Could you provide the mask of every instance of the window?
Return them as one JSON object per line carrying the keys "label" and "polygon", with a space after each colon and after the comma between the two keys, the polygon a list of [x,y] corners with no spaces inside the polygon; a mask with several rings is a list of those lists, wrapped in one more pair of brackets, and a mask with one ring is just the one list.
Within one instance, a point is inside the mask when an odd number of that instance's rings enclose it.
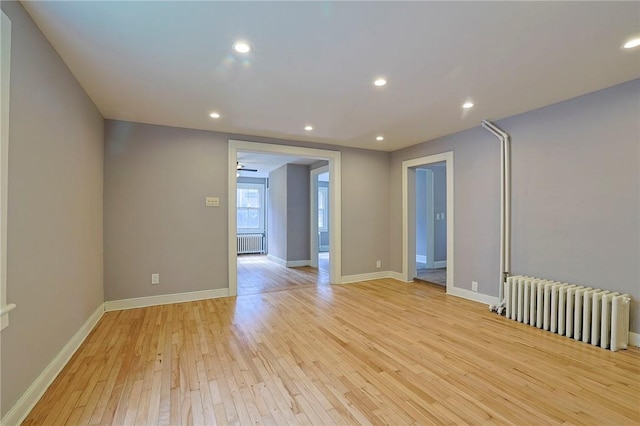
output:
{"label": "window", "polygon": [[260,184],[237,183],[237,232],[264,232],[264,185]]}
{"label": "window", "polygon": [[324,186],[320,186],[318,189],[318,230],[321,232],[328,232],[328,187]]}

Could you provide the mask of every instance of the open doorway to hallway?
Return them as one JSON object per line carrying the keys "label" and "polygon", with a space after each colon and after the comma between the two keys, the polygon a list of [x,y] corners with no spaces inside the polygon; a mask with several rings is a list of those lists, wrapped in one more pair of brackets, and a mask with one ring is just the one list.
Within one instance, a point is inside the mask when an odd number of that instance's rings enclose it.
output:
{"label": "open doorway to hallway", "polygon": [[310,189],[313,196],[311,200],[311,265],[318,268],[319,273],[325,274],[329,274],[331,260],[330,255],[331,238],[330,237],[330,199],[329,195],[330,191],[330,177],[328,165],[324,165],[311,170],[311,185]]}
{"label": "open doorway to hallway", "polygon": [[316,243],[317,251],[317,267],[320,274],[328,275],[330,262],[330,245],[329,222],[329,173],[325,172],[317,176],[316,188],[317,204],[316,214],[312,219],[313,222],[317,217],[317,239]]}
{"label": "open doorway to hallway", "polygon": [[[286,155],[256,153],[237,151],[236,189],[237,295],[243,295],[279,291],[304,286],[329,285],[329,240],[328,187],[329,175],[327,161],[320,161],[316,159]],[[314,232],[319,235],[315,242],[319,250],[311,250]],[[324,169],[319,182],[317,169]]]}
{"label": "open doorway to hallway", "polygon": [[[422,278],[427,281],[446,286],[446,292],[453,295],[456,290],[454,280],[454,174],[453,151],[402,161],[402,280],[410,282],[422,274],[429,273],[429,277]],[[441,176],[445,190],[439,195],[435,176]],[[439,235],[445,240],[440,243],[435,242]],[[442,273],[447,277],[442,280]]]}
{"label": "open doorway to hallway", "polygon": [[443,286],[447,285],[447,237],[446,214],[447,199],[446,188],[446,161],[416,167],[415,195],[416,221],[415,229],[416,233],[416,279]]}

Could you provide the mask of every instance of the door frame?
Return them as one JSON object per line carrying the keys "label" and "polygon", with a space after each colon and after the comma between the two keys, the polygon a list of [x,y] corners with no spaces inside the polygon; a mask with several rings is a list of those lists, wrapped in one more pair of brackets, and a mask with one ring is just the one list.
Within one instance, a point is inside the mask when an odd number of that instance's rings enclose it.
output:
{"label": "door frame", "polygon": [[318,190],[318,175],[329,172],[329,166],[327,165],[311,170],[310,175],[310,234],[310,266],[314,267],[318,267],[318,248],[319,244],[318,239],[318,215],[317,211],[318,207],[318,198],[317,194]]}
{"label": "door frame", "polygon": [[416,250],[415,191],[416,169],[421,166],[442,162],[446,163],[446,177],[447,209],[446,213],[447,227],[447,281],[446,288],[447,293],[455,293],[454,282],[454,156],[453,151],[402,161],[402,257],[403,261],[402,270],[402,277],[404,281],[411,282],[416,274]]}
{"label": "door frame", "polygon": [[339,151],[263,143],[229,139],[228,160],[228,286],[229,296],[237,296],[237,265],[236,228],[236,174],[237,152],[242,152],[283,155],[287,155],[328,161],[330,179],[333,183],[329,188],[329,228],[331,245],[330,246],[330,284],[341,284],[341,155]]}
{"label": "door frame", "polygon": [[[425,224],[426,226],[426,241],[425,260],[426,268],[430,269],[434,268],[435,256],[435,222],[434,191],[434,174],[432,169],[424,169],[420,167],[416,167],[416,171],[419,170],[425,173],[426,201],[427,200]],[[416,262],[418,262],[418,256],[416,256]]]}

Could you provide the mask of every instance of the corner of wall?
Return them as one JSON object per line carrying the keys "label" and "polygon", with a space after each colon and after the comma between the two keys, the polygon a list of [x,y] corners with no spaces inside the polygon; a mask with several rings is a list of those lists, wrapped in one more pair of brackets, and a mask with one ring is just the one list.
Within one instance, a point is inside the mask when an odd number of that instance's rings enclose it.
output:
{"label": "corner of wall", "polygon": [[18,425],[22,423],[49,387],[64,368],[69,361],[101,319],[105,311],[103,302],[98,307],[81,327],[65,345],[31,384],[14,405],[0,421],[1,425]]}

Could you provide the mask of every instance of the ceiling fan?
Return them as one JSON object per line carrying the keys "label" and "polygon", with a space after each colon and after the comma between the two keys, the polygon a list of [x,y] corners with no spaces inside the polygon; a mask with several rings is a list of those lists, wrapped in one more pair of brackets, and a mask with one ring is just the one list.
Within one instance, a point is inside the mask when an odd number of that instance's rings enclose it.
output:
{"label": "ceiling fan", "polygon": [[239,173],[239,171],[254,172],[258,172],[258,170],[256,169],[248,168],[238,162],[236,168]]}

